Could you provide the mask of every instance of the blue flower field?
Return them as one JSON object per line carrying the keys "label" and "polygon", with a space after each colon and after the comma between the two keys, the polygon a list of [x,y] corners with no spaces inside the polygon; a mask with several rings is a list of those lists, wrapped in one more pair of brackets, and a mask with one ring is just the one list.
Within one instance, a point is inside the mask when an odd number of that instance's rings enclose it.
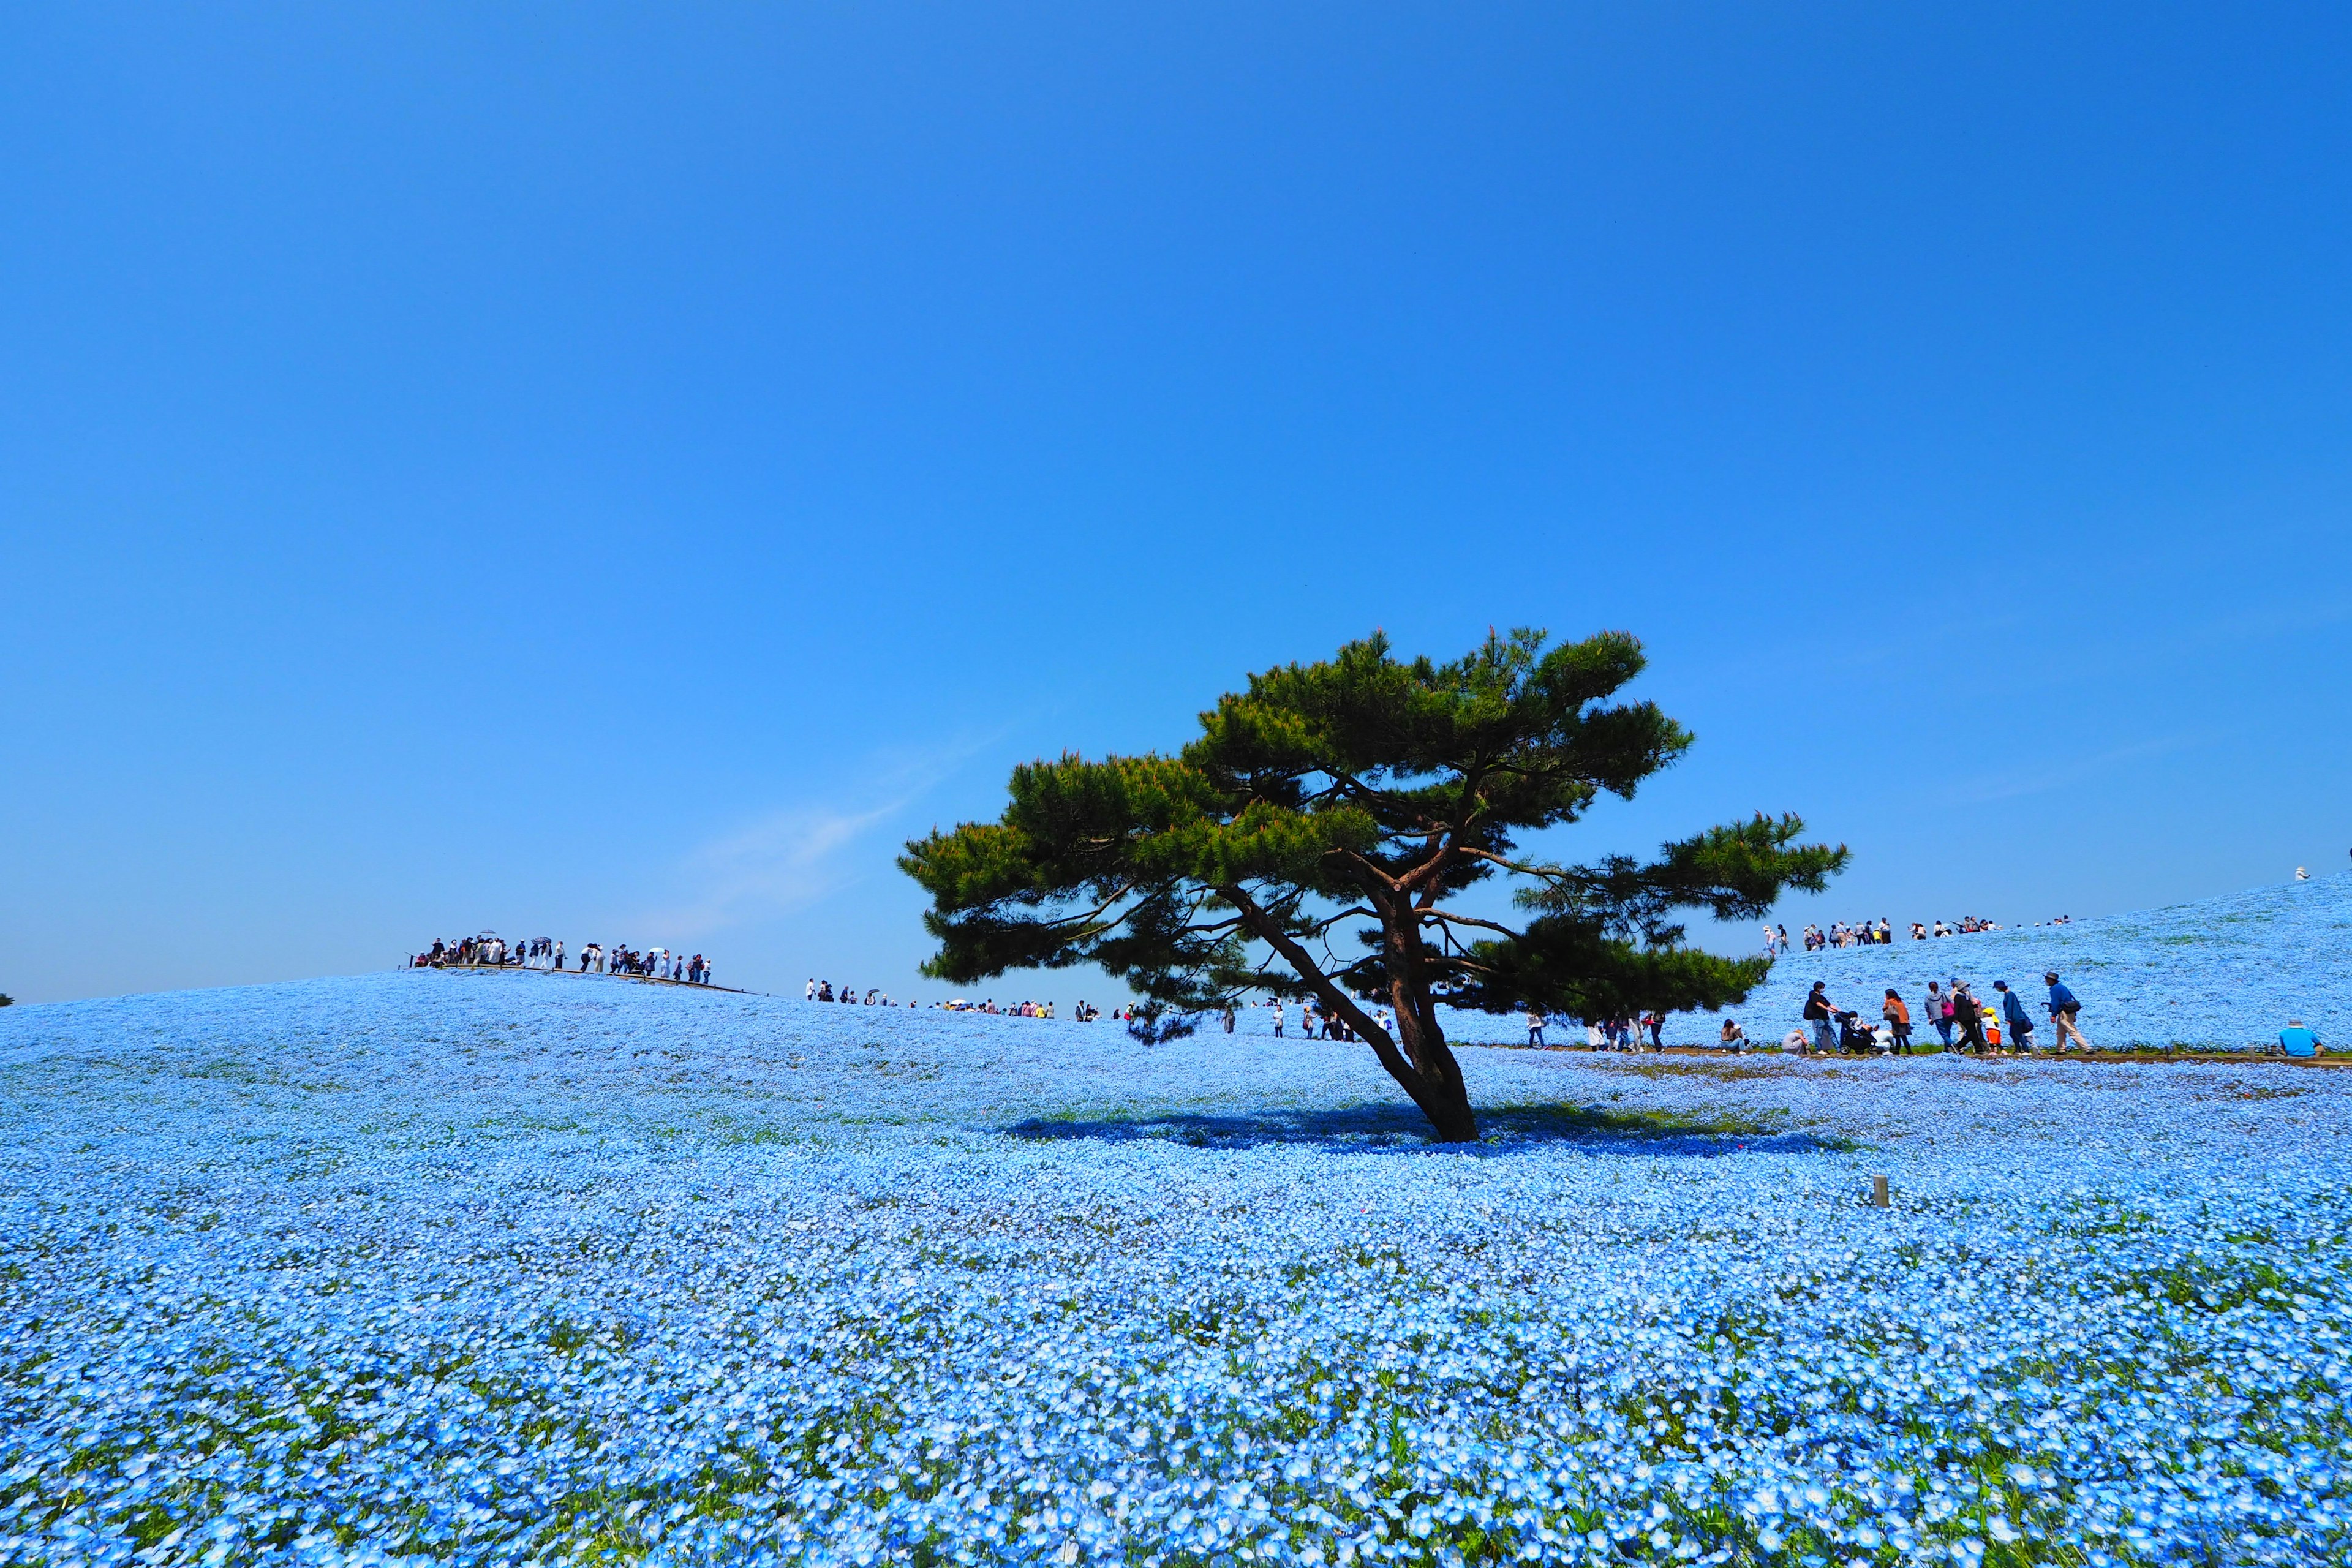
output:
{"label": "blue flower field", "polygon": [[[1146,1051],[1112,1026],[862,1008],[541,973],[417,973],[10,1009],[0,1019],[0,1563],[2327,1563],[2352,1561],[2352,1429],[2345,1411],[2352,1078],[2326,1064],[1632,1057],[1466,1048],[1485,1143],[1438,1149],[1361,1047],[1215,1032]],[[2022,982],[2062,952],[2094,1037],[2242,1044],[2265,1037],[2287,1005],[2342,1038],[2352,886],[2337,879],[2220,901],[2205,926],[2179,911],[1932,943],[1938,966],[1881,980],[1906,946],[1790,958],[1741,1017],[1776,1034],[1815,973],[1844,990],[1948,975]],[[1864,1205],[1873,1173],[1892,1178],[1892,1208]]]}

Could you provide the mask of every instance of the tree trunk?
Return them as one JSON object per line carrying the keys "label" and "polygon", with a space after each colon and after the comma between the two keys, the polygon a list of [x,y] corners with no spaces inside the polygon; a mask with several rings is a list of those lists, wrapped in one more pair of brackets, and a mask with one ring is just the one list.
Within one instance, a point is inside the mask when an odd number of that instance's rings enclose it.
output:
{"label": "tree trunk", "polygon": [[1398,1031],[1405,1043],[1402,1050],[1360,1006],[1324,974],[1303,947],[1275,922],[1237,886],[1219,886],[1218,893],[1239,910],[1254,931],[1276,950],[1330,1010],[1344,1018],[1429,1120],[1440,1142],[1476,1142],[1480,1135],[1457,1062],[1444,1042],[1425,990],[1410,997],[1402,983],[1391,989]]}
{"label": "tree trunk", "polygon": [[1459,1066],[1445,1041],[1427,984],[1418,924],[1411,900],[1392,886],[1371,885],[1365,889],[1381,918],[1399,1048],[1413,1076],[1396,1075],[1433,1124],[1441,1142],[1476,1142],[1479,1135]]}
{"label": "tree trunk", "polygon": [[1382,1062],[1431,1121],[1440,1142],[1476,1142],[1480,1135],[1458,1063],[1434,1020],[1433,1008],[1397,1005],[1396,1016],[1402,1060]]}

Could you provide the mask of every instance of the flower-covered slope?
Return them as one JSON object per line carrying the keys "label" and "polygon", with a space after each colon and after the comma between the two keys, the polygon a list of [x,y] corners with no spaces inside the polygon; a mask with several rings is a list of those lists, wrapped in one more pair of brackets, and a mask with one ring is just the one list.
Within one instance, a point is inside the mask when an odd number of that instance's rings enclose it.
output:
{"label": "flower-covered slope", "polygon": [[[0,1562],[1423,1563],[2327,1563],[2352,1555],[2344,1360],[2351,1077],[2303,1065],[1734,1061],[1465,1050],[1489,1141],[1466,1151],[1432,1147],[1361,1047],[1216,1033],[1144,1051],[1110,1026],[838,1007],[569,975],[423,973],[13,1009],[0,1028]],[[1890,1210],[1860,1202],[1874,1172],[1893,1178]]]}
{"label": "flower-covered slope", "polygon": [[1822,979],[1837,1004],[1876,1016],[1876,999],[1891,985],[1916,1006],[1927,981],[1967,980],[1979,996],[1992,996],[1994,981],[2006,980],[2044,1018],[2044,972],[2057,971],[2084,1004],[2081,1026],[2095,1044],[2235,1047],[2272,1042],[2290,1018],[2304,1018],[2326,1038],[2352,1047],[2352,875],[2338,874],[2157,910],[1921,942],[1900,932],[1890,945],[1790,952],[1739,1013],[1785,1028],[1795,1020],[1811,982]]}
{"label": "flower-covered slope", "polygon": [[[2334,875],[2156,910],[1918,942],[1900,931],[1890,945],[1791,952],[1777,961],[1766,983],[1728,1014],[1758,1042],[1774,1041],[1800,1024],[1804,998],[1814,980],[1825,981],[1832,1002],[1876,1021],[1884,990],[1895,986],[1917,1014],[1927,983],[1963,980],[1982,998],[1995,998],[1994,981],[2006,980],[2032,1008],[2040,1047],[2050,1047],[2042,974],[2058,971],[2084,1005],[2081,1026],[2094,1044],[2234,1049],[2272,1044],[2289,1019],[2303,1018],[2326,1039],[2352,1047],[2352,875]],[[1491,1043],[1526,1038],[1518,1018],[1444,1010],[1448,1038]],[[1665,1029],[1669,1045],[1714,1042],[1721,1016],[1699,1014],[1671,1017]],[[1270,1014],[1252,1010],[1239,1020],[1239,1032],[1271,1032]],[[1583,1038],[1573,1023],[1555,1023],[1547,1037],[1554,1046]],[[1291,1032],[1297,1030],[1295,1006],[1286,1016]]]}

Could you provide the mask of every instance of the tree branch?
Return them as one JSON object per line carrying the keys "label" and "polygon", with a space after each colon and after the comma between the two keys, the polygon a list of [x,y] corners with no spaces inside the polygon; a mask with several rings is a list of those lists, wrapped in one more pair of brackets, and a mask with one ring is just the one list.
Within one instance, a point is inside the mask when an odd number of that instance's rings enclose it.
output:
{"label": "tree branch", "polygon": [[1417,911],[1423,919],[1454,924],[1472,926],[1492,931],[1507,937],[1517,939],[1522,934],[1502,924],[1480,918],[1453,913],[1445,910],[1433,908]]}
{"label": "tree branch", "polygon": [[1345,1018],[1362,1039],[1370,1044],[1386,1068],[1402,1082],[1415,1076],[1413,1070],[1387,1033],[1315,964],[1310,955],[1238,886],[1220,886],[1216,891],[1247,916],[1254,931],[1275,949],[1327,1006]]}

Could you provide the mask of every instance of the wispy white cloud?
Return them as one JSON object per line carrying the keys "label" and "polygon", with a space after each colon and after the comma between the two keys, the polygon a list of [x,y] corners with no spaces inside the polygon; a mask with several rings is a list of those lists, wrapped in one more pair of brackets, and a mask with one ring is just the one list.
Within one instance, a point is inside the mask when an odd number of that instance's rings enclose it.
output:
{"label": "wispy white cloud", "polygon": [[698,847],[686,858],[681,877],[693,889],[683,904],[648,916],[649,927],[692,938],[762,915],[784,912],[809,905],[854,879],[840,852],[894,813],[902,803],[895,802],[861,813],[808,809],[779,811],[731,835]]}
{"label": "wispy white cloud", "polygon": [[666,933],[665,939],[689,940],[746,921],[808,907],[864,877],[874,868],[868,856],[853,853],[999,736],[992,734],[962,738],[919,753],[878,760],[869,770],[873,787],[856,806],[822,804],[778,808],[687,852],[677,865],[675,880],[683,894],[670,905],[644,914],[642,929]]}
{"label": "wispy white cloud", "polygon": [[1988,775],[1954,785],[1946,795],[1953,804],[1984,804],[2041,794],[2081,783],[2122,763],[2192,750],[2220,738],[2214,731],[2198,731],[2157,738],[2058,762]]}

